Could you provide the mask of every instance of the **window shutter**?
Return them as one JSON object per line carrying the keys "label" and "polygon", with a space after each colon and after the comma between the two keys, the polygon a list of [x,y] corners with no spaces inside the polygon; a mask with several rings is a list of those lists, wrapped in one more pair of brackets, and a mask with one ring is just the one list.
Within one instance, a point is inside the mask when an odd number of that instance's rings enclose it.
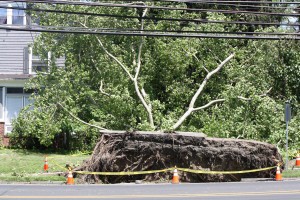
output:
{"label": "window shutter", "polygon": [[24,74],[29,74],[29,47],[24,47],[24,53],[23,51],[24,59],[23,57],[24,67]]}

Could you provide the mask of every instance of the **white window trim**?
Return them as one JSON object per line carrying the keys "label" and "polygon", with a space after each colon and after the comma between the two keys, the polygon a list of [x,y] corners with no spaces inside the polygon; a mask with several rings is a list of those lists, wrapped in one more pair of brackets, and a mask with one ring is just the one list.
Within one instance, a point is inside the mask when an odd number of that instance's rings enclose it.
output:
{"label": "white window trim", "polygon": [[5,122],[5,112],[4,114],[5,110],[5,95],[6,87],[2,87],[2,108],[0,112],[2,112],[2,118],[0,118],[0,122]]}
{"label": "white window trim", "polygon": [[[9,8],[7,10],[7,25],[12,25],[13,23],[13,9]],[[23,25],[27,25],[27,21],[25,11],[23,14]],[[10,2],[7,7],[12,7],[12,5]],[[26,9],[26,5],[25,3],[25,7]]]}
{"label": "white window trim", "polygon": [[[22,110],[26,105],[26,97],[30,97],[30,94],[21,93],[13,94],[15,93],[11,94],[8,94],[5,92],[5,97],[3,95],[3,100],[5,100],[5,107],[7,104],[7,100],[8,96],[13,97],[22,97]],[[7,128],[12,128],[12,123],[6,122],[5,115],[5,110],[3,105],[3,122],[5,122],[4,129],[5,129],[4,131],[4,135],[7,135],[12,132],[7,130],[9,129]],[[3,91],[7,91],[6,90],[7,87],[3,87]]]}
{"label": "white window trim", "polygon": [[[27,26],[25,25],[27,25],[27,20],[29,19],[27,19],[25,11],[24,10],[23,17],[23,25]],[[24,8],[27,8],[27,4],[25,4]]]}
{"label": "white window trim", "polygon": [[28,63],[29,61],[28,66],[28,73],[31,74],[32,74],[32,60],[33,54],[32,49],[33,51],[32,47],[29,47],[28,50]]}
{"label": "white window trim", "polygon": [[[33,69],[32,65],[34,60],[33,59],[33,48],[30,46],[28,49],[28,73],[31,74],[36,74],[35,70],[34,72]],[[47,57],[47,67],[51,66],[50,65],[51,59],[51,52],[48,52]]]}
{"label": "white window trim", "polygon": [[[7,23],[8,25],[12,25],[12,20],[13,10],[11,9],[7,9]],[[8,4],[8,7],[12,7],[12,5],[10,4]]]}

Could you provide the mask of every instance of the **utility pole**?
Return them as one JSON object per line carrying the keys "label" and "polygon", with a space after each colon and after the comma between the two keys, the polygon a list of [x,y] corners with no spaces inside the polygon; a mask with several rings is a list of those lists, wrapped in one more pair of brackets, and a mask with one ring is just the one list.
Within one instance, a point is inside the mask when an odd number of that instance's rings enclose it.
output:
{"label": "utility pole", "polygon": [[288,169],[288,160],[289,162],[288,157],[288,124],[291,118],[291,107],[290,102],[289,100],[285,102],[285,114],[286,130],[286,158],[285,169]]}

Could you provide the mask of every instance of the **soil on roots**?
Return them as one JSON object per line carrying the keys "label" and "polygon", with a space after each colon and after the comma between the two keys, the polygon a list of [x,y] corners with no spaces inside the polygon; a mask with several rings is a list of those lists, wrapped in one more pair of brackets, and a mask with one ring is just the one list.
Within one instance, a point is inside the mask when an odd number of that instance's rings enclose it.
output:
{"label": "soil on roots", "polygon": [[[232,139],[212,138],[204,137],[199,133],[190,134],[178,133],[173,134],[152,132],[126,133],[117,133],[103,133],[98,142],[90,159],[86,161],[79,167],[76,170],[95,172],[110,172],[159,170],[176,166],[181,168],[200,169],[215,171],[235,171],[264,168],[276,165],[278,161],[282,161],[282,158],[275,146],[267,143],[247,140]],[[274,170],[269,170],[260,172],[241,174],[230,174],[226,175],[218,174],[198,174],[179,172],[180,182],[206,182],[239,181],[243,178],[269,178],[274,176]],[[122,176],[82,175],[77,175],[82,182],[95,183],[110,183],[131,182],[135,180],[156,181],[164,181],[172,179],[172,173],[158,173],[143,175]]]}

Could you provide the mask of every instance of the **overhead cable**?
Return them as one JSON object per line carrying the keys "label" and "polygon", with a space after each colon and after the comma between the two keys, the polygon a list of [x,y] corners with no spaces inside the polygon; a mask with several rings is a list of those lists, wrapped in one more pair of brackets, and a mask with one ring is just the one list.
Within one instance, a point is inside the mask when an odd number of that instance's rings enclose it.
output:
{"label": "overhead cable", "polygon": [[[300,2],[284,1],[258,1],[240,0],[158,0],[154,2],[169,2],[192,3],[216,3],[214,4],[223,3],[241,4],[266,4],[270,5],[271,4],[276,5],[280,4],[285,5],[283,4],[287,5],[296,4],[294,5],[300,4]],[[129,1],[131,0],[127,0]]]}
{"label": "overhead cable", "polygon": [[55,13],[67,14],[78,15],[95,16],[104,17],[108,17],[126,19],[142,19],[147,20],[174,21],[185,22],[204,23],[208,23],[225,24],[229,24],[252,25],[276,26],[300,26],[300,24],[298,23],[294,23],[266,22],[254,21],[250,22],[240,21],[234,21],[216,20],[196,19],[186,19],[180,18],[182,19],[174,18],[170,18],[150,17],[145,17],[135,16],[123,15],[105,14],[86,12],[65,11],[61,10],[60,10],[33,8],[14,7],[2,6],[0,5],[0,8],[10,9],[35,11],[36,12],[41,12],[46,13],[44,12]]}
{"label": "overhead cable", "polygon": [[18,31],[25,31],[40,32],[57,33],[80,34],[85,34],[108,35],[112,35],[133,36],[137,36],[160,37],[169,37],[200,38],[204,38],[227,39],[237,39],[266,40],[300,40],[300,37],[296,34],[281,36],[278,35],[274,36],[266,36],[258,35],[260,36],[248,35],[233,35],[224,33],[222,34],[209,34],[195,33],[191,34],[191,33],[187,34],[185,33],[155,32],[133,31],[103,30],[95,31],[91,31],[87,29],[75,30],[48,28],[46,29],[38,26],[36,27],[27,28],[23,26],[0,26],[0,29]]}
{"label": "overhead cable", "polygon": [[211,12],[229,14],[237,14],[258,15],[264,15],[281,16],[285,16],[296,17],[300,16],[300,14],[296,13],[276,13],[268,12],[248,11],[243,11],[223,10],[207,9],[193,8],[175,7],[155,6],[154,6],[135,4],[129,3],[131,4],[122,4],[108,3],[88,2],[69,1],[55,0],[51,1],[47,0],[42,1],[40,0],[12,0],[12,2],[17,2],[38,3],[56,4],[69,5],[73,5],[90,6],[111,7],[132,8],[140,8],[144,9],[146,8],[164,10],[177,10],[188,11],[207,12]]}

